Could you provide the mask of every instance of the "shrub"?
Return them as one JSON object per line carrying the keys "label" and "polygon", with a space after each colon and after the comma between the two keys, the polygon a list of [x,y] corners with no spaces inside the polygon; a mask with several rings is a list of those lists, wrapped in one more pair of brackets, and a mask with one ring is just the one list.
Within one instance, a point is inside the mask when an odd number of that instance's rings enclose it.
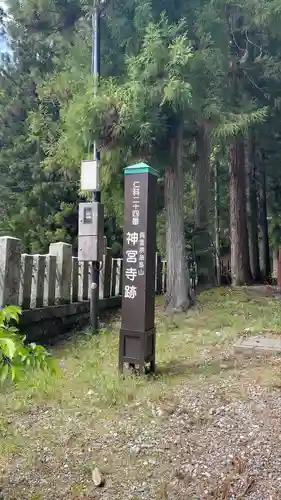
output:
{"label": "shrub", "polygon": [[42,346],[31,343],[25,343],[26,337],[20,334],[18,328],[12,325],[18,324],[21,312],[20,308],[13,306],[7,306],[0,311],[0,382],[3,383],[9,376],[13,382],[17,380],[28,370],[37,369],[55,371],[56,367],[55,362],[48,351]]}

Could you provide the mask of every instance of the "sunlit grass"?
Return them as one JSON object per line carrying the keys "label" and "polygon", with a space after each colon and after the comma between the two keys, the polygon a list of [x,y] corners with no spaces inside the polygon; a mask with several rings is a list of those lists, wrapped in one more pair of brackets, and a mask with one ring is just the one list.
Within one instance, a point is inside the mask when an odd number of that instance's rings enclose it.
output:
{"label": "sunlit grass", "polygon": [[[58,360],[61,368],[59,374],[37,373],[33,376],[28,376],[15,387],[7,385],[2,388],[0,394],[0,439],[1,459],[6,461],[15,453],[26,453],[26,463],[29,459],[27,455],[32,454],[33,442],[51,446],[58,455],[65,441],[75,434],[73,428],[89,424],[94,425],[97,433],[101,420],[108,418],[118,418],[122,413],[124,406],[136,408],[135,402],[140,403],[145,417],[150,418],[151,403],[168,394],[172,386],[224,376],[219,357],[221,352],[229,348],[237,336],[267,331],[279,333],[281,329],[280,303],[278,299],[271,299],[260,296],[250,298],[245,290],[230,290],[226,288],[220,288],[201,294],[196,307],[187,314],[168,317],[162,312],[157,313],[157,375],[140,377],[128,374],[124,377],[120,377],[117,370],[118,356],[118,340],[119,326],[117,322],[109,331],[104,330],[97,336],[92,336],[87,332],[74,336],[73,340],[64,345],[53,349],[53,354]],[[161,304],[161,298],[157,298],[158,310]]]}

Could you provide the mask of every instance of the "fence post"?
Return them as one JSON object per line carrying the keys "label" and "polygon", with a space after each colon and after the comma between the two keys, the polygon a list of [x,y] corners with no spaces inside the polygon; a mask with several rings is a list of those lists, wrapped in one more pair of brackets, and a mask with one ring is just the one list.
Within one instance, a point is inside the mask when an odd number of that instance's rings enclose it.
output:
{"label": "fence post", "polygon": [[91,293],[92,275],[92,267],[93,263],[91,262],[87,262],[88,274],[88,279],[87,284],[88,288],[87,293],[87,298],[89,301],[91,297]]}
{"label": "fence post", "polygon": [[115,259],[112,259],[112,263],[111,280],[111,295],[112,297],[116,296],[116,284],[117,266],[117,259],[113,258]]}
{"label": "fence post", "polygon": [[33,266],[33,255],[23,254],[21,256],[21,268],[20,289],[20,293],[19,304],[22,309],[30,309],[31,301],[32,274]]}
{"label": "fence post", "polygon": [[156,255],[156,264],[155,269],[156,267],[155,280],[155,290],[156,294],[161,294],[162,292],[162,266],[163,268],[161,257],[157,252]]}
{"label": "fence post", "polygon": [[117,281],[119,285],[118,295],[122,296],[123,294],[123,259],[121,258],[119,259],[118,260],[118,271],[117,275],[118,277],[118,281]]}
{"label": "fence post", "polygon": [[112,263],[112,252],[110,248],[107,248],[104,261],[104,275],[103,273],[104,281],[103,296],[104,298],[108,298],[110,297],[111,289],[111,283]]}
{"label": "fence post", "polygon": [[103,299],[105,295],[104,296],[105,278],[105,267],[106,263],[107,245],[107,239],[104,235],[104,249],[103,253],[102,266],[100,272],[99,291],[99,299]]}
{"label": "fence post", "polygon": [[88,274],[89,272],[89,263],[87,262],[83,262],[79,261],[78,264],[78,277],[79,275],[78,282],[78,295],[79,301],[89,300],[88,299],[88,288],[89,278]]}
{"label": "fence post", "polygon": [[72,302],[78,302],[78,286],[79,288],[78,281],[78,258],[76,257],[72,257]]}
{"label": "fence post", "polygon": [[45,279],[44,288],[44,305],[47,306],[53,306],[55,305],[56,283],[56,257],[48,254],[46,257]]}
{"label": "fence post", "polygon": [[281,249],[279,249],[278,257],[277,272],[277,287],[278,291],[281,291]]}
{"label": "fence post", "polygon": [[56,243],[52,243],[49,248],[49,254],[55,256],[56,256],[57,268],[56,291],[56,302],[59,304],[65,304],[70,302],[71,292],[71,286],[72,264],[72,245],[61,242]]}
{"label": "fence post", "polygon": [[6,305],[19,305],[20,272],[21,264],[21,240],[15,238],[3,236],[5,237],[0,237],[0,308],[2,308]]}
{"label": "fence post", "polygon": [[122,275],[122,259],[120,258],[115,258],[117,259],[112,259],[112,284],[111,282],[112,290],[112,296],[117,296],[122,295],[122,285],[121,281]]}
{"label": "fence post", "polygon": [[165,294],[167,290],[167,261],[162,261],[162,292]]}
{"label": "fence post", "polygon": [[40,255],[38,254],[33,256],[33,275],[32,279],[31,302],[31,308],[38,308],[43,307],[44,299],[44,292],[45,270],[45,262],[46,260],[45,255]]}

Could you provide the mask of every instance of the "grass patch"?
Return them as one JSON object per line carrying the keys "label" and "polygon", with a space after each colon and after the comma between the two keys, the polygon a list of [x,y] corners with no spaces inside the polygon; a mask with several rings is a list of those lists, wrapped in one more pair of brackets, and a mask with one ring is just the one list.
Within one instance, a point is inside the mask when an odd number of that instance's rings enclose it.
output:
{"label": "grass patch", "polygon": [[[2,388],[0,394],[1,415],[0,420],[0,468],[8,471],[15,456],[19,458],[23,467],[27,467],[34,462],[36,455],[42,451],[51,452],[53,464],[60,464],[66,447],[74,453],[94,434],[96,439],[107,432],[106,421],[122,419],[128,413],[144,422],[152,418],[155,403],[168,400],[171,389],[185,383],[196,384],[237,373],[237,359],[222,360],[221,354],[227,350],[237,336],[269,331],[277,335],[281,330],[280,300],[259,294],[252,296],[248,289],[232,290],[224,287],[201,293],[196,307],[187,314],[168,317],[160,311],[162,299],[158,299],[157,330],[157,372],[156,376],[142,377],[133,376],[119,377],[117,369],[119,323],[115,324],[110,331],[103,331],[97,336],[91,336],[88,331],[76,337],[66,345],[54,348],[54,354],[60,362],[61,369],[59,375],[37,373],[34,377],[28,376],[15,387],[7,385]],[[269,367],[267,371],[262,371],[266,385],[273,379],[274,368]],[[261,370],[242,373],[254,379],[256,373],[262,383]],[[73,495],[80,491],[80,481],[72,485]],[[81,464],[81,475],[86,474],[84,468],[88,469],[87,461]],[[36,490],[32,498],[40,497],[40,491]],[[94,459],[90,453],[89,464]]]}

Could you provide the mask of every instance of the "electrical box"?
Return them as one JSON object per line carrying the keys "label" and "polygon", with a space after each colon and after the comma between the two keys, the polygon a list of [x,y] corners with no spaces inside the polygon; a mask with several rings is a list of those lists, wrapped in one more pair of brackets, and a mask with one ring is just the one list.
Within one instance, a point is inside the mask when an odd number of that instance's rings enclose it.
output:
{"label": "electrical box", "polygon": [[78,238],[78,259],[81,261],[102,261],[104,250],[104,206],[97,202],[91,202],[87,203],[79,203],[79,215]]}
{"label": "electrical box", "polygon": [[81,186],[80,186],[82,191],[100,191],[100,187],[99,170],[98,162],[95,160],[84,160],[86,161],[82,161],[81,166]]}

